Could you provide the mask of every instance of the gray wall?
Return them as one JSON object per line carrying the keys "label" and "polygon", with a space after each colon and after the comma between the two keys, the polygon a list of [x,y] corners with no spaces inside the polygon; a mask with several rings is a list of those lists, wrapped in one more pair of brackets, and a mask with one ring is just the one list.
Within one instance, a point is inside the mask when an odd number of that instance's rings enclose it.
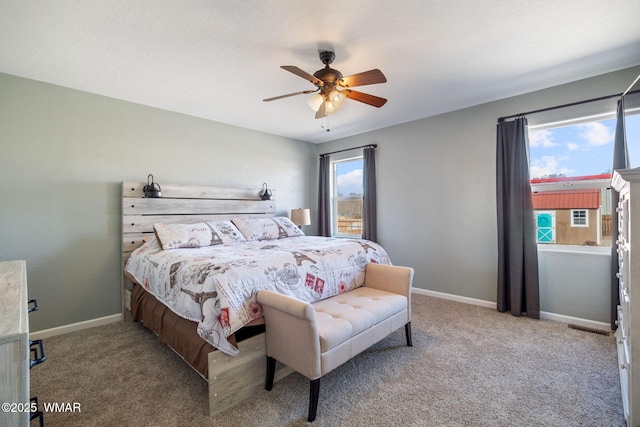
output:
{"label": "gray wall", "polygon": [[[386,248],[394,264],[412,266],[416,269],[414,287],[487,301],[496,302],[497,259],[495,176],[496,121],[499,117],[622,92],[630,85],[640,72],[640,67],[629,69],[436,116],[319,145],[317,154],[373,143],[377,143],[378,221],[379,242]],[[558,293],[553,305],[546,304],[545,294],[541,299],[542,310],[604,322],[609,318],[593,311],[594,301],[580,301],[584,294],[580,288],[580,280],[573,280],[570,288]],[[563,285],[553,281],[542,284],[543,289]],[[530,125],[538,120],[535,115],[530,115]],[[600,283],[592,286],[607,287],[608,283]],[[595,304],[610,304],[608,300]]]}
{"label": "gray wall", "polygon": [[0,75],[0,260],[25,259],[27,263],[29,297],[38,299],[40,310],[30,316],[31,331],[36,331],[120,313],[121,247],[121,181],[126,180],[145,181],[150,172],[158,183],[187,184],[256,188],[257,193],[265,180],[277,193],[277,213],[289,216],[289,209],[311,204],[309,184],[315,164],[315,145],[284,138],[7,75]]}

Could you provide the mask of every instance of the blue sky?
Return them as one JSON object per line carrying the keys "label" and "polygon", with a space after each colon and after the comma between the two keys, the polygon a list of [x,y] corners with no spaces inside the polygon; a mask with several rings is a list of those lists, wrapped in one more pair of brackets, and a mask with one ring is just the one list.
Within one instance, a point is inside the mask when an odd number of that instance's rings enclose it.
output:
{"label": "blue sky", "polygon": [[[539,131],[533,130],[529,131],[531,178],[537,178],[552,174],[564,174],[568,176],[577,176],[592,175],[610,172],[612,164],[615,129],[615,119],[606,120]],[[632,167],[640,167],[640,114],[627,116],[625,121],[630,162]]]}
{"label": "blue sky", "polygon": [[358,159],[351,161],[347,161],[336,163],[337,189],[339,194],[346,196],[352,193],[359,194],[363,194],[363,190],[362,159]]}

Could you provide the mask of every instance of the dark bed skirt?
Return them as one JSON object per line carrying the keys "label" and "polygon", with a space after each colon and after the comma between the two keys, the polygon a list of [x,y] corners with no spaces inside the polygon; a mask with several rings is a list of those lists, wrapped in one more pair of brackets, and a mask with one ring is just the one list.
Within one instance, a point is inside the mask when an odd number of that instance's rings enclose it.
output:
{"label": "dark bed skirt", "polygon": [[[169,346],[208,381],[208,354],[216,349],[201,338],[197,333],[197,323],[180,317],[150,294],[139,285],[135,285],[131,294],[131,313],[134,321],[141,321],[143,325],[155,333],[160,341]],[[264,332],[264,325],[245,327],[227,339],[236,346],[236,342]]]}

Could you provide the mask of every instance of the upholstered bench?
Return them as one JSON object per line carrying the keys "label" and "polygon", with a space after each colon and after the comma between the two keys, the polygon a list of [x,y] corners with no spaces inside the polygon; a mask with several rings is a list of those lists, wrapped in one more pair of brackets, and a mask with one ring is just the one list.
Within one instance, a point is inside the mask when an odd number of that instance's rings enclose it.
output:
{"label": "upholstered bench", "polygon": [[267,375],[265,389],[272,390],[276,360],[290,367],[310,379],[310,392],[308,422],[315,421],[319,392],[320,378],[398,329],[404,326],[408,346],[412,346],[411,329],[411,287],[414,273],[413,268],[378,264],[367,264],[365,272],[365,286],[312,304],[279,293],[268,291],[259,291],[257,297],[263,309],[266,329]]}

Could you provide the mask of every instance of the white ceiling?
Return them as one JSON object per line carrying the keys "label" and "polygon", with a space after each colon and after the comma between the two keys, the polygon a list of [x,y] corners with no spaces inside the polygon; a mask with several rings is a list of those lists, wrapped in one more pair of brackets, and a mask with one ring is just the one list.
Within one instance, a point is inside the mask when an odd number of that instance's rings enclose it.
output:
{"label": "white ceiling", "polygon": [[[516,95],[640,64],[640,0],[420,0],[408,1],[354,0],[307,2],[296,0],[253,0],[233,1],[211,0],[0,0],[0,72],[15,75],[305,141],[319,143]],[[389,100],[379,109],[349,99],[340,111],[326,119],[315,120],[302,95],[265,103],[261,99],[314,88],[311,83],[279,67],[292,64],[312,74],[323,66],[317,52],[329,49],[337,54],[332,66],[346,76],[379,67],[389,82],[356,89]]]}

